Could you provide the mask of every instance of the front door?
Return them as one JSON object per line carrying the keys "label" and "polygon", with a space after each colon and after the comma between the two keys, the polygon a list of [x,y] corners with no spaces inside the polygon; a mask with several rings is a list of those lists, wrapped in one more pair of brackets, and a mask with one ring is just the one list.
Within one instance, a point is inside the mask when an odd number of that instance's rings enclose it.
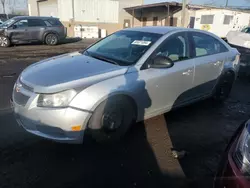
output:
{"label": "front door", "polygon": [[195,89],[193,95],[196,95],[196,97],[202,96],[203,95],[210,94],[214,87],[223,69],[224,63],[226,59],[225,58],[224,52],[225,52],[229,51],[227,49],[220,41],[213,37],[209,35],[202,33],[196,32],[192,32],[191,37],[191,41],[193,41],[193,53],[195,64],[195,74],[194,85]]}
{"label": "front door", "polygon": [[180,33],[174,34],[167,38],[162,44],[151,56],[148,63],[151,64],[153,59],[158,55],[163,55],[168,57],[174,62],[174,66],[170,68],[147,68],[144,70],[140,71],[139,79],[145,80],[147,92],[151,100],[151,106],[147,109],[145,113],[146,117],[150,117],[150,114],[161,113],[169,110],[186,102],[192,98],[189,93],[192,88],[193,84],[194,72],[194,63],[192,59],[189,59],[190,56],[189,51],[189,45],[186,33],[181,31]]}
{"label": "front door", "polygon": [[194,28],[195,18],[196,17],[190,17],[190,21],[188,27],[190,28]]}
{"label": "front door", "polygon": [[19,20],[19,21],[12,25],[12,27],[8,28],[8,31],[9,37],[12,42],[27,41],[29,37],[28,28],[28,20],[26,19],[22,19],[24,20]]}

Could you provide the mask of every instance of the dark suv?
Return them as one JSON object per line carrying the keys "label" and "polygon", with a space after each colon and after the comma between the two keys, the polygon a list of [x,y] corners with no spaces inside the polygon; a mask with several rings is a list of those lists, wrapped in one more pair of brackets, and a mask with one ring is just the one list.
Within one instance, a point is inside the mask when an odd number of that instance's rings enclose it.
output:
{"label": "dark suv", "polygon": [[48,17],[19,16],[8,20],[0,25],[0,46],[4,47],[8,47],[12,44],[29,43],[38,41],[43,42],[49,45],[54,45],[58,44],[59,41],[65,38],[67,34],[66,29],[59,20],[58,18]]}

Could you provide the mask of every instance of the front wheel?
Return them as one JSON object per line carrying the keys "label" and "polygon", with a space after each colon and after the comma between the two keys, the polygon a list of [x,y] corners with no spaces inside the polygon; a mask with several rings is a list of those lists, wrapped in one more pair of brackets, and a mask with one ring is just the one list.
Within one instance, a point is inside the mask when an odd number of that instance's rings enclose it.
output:
{"label": "front wheel", "polygon": [[216,100],[214,101],[222,102],[226,100],[228,98],[232,88],[234,81],[234,74],[231,72],[226,72],[220,79],[215,89],[215,94],[214,92],[213,98]]}
{"label": "front wheel", "polygon": [[57,45],[58,43],[58,38],[56,34],[49,34],[47,35],[46,35],[45,39],[45,43],[48,45]]}
{"label": "front wheel", "polygon": [[9,38],[5,36],[0,36],[0,46],[3,47],[9,47],[11,43],[10,42]]}
{"label": "front wheel", "polygon": [[103,102],[97,107],[92,116],[89,122],[88,127],[88,133],[89,131],[91,137],[96,141],[100,143],[113,142],[118,140],[122,138],[129,129],[131,125],[135,122],[136,119],[135,110],[130,100],[126,97],[111,97]]}

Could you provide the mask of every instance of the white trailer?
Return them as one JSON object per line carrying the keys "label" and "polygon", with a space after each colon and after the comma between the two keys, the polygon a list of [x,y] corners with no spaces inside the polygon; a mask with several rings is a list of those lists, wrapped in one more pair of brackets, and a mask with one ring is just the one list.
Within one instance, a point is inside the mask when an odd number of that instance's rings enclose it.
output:
{"label": "white trailer", "polygon": [[250,13],[241,11],[232,10],[224,9],[212,8],[210,9],[204,9],[198,10],[196,11],[194,28],[197,29],[206,30],[213,33],[222,38],[225,38],[228,32],[231,31],[237,31],[241,30],[245,27],[249,26],[250,17]]}

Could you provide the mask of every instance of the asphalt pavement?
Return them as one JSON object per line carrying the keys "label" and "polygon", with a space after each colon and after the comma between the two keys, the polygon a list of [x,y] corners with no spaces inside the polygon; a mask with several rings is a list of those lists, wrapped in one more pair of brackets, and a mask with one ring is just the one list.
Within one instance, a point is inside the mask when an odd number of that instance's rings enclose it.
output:
{"label": "asphalt pavement", "polygon": [[[26,133],[15,121],[9,101],[14,83],[21,71],[29,65],[45,58],[64,53],[80,50],[91,44],[94,40],[86,40],[59,45],[55,47],[37,44],[33,45],[22,45],[9,48],[0,48],[0,175],[0,187],[17,188],[59,188],[80,187],[84,188],[107,187],[124,187],[128,188],[147,187],[212,187],[213,177],[216,171],[221,155],[234,132],[243,121],[249,118],[250,106],[250,83],[245,80],[237,80],[230,97],[224,104],[218,105],[209,100],[203,101],[148,120],[134,125],[123,141],[108,145],[100,145],[86,140],[83,145],[72,145],[55,143]],[[186,155],[179,159],[173,158],[171,150],[172,149],[184,151]]]}

